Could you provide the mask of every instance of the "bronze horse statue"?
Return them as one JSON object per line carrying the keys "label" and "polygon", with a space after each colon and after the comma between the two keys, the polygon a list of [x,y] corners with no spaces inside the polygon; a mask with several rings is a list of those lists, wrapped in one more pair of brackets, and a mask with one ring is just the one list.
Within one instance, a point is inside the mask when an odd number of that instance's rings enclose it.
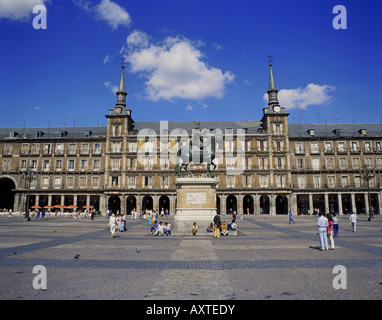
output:
{"label": "bronze horse statue", "polygon": [[[211,136],[210,141],[208,138],[207,143],[203,143],[202,137],[207,132],[205,131],[201,135],[199,132],[199,145],[193,147],[192,141],[188,144],[178,149],[177,153],[175,169],[176,174],[180,174],[181,170],[184,169],[186,173],[189,173],[187,168],[191,161],[198,164],[207,163],[207,173],[210,177],[211,169],[211,164],[214,171],[217,166],[214,162],[215,157],[216,153],[216,139],[214,135]],[[179,161],[182,160],[182,163]]]}

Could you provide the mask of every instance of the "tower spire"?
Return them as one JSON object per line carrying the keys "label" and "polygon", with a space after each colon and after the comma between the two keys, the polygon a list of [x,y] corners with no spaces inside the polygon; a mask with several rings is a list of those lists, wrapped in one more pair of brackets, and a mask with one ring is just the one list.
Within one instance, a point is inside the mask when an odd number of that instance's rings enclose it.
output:
{"label": "tower spire", "polygon": [[119,86],[118,89],[116,93],[117,97],[117,101],[116,105],[119,106],[126,106],[126,99],[127,93],[125,88],[124,69],[125,63],[125,59],[126,58],[122,57],[122,69]]}
{"label": "tower spire", "polygon": [[269,80],[269,87],[267,92],[268,96],[268,105],[270,106],[277,105],[279,104],[277,96],[278,91],[275,84],[272,68],[272,64],[273,60],[271,55],[269,56],[269,65],[270,69]]}

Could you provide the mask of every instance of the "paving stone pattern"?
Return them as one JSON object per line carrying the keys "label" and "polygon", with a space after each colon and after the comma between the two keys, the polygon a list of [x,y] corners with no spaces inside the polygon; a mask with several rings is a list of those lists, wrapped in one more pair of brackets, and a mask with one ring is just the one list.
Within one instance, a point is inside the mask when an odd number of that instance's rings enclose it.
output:
{"label": "paving stone pattern", "polygon": [[[317,218],[312,216],[295,216],[296,224],[288,224],[288,216],[246,216],[238,220],[239,230],[238,235],[215,239],[210,236],[168,236],[152,236],[145,220],[128,220],[128,231],[111,238],[105,217],[98,217],[93,221],[89,219],[74,222],[69,218],[55,218],[27,222],[20,218],[0,217],[0,299],[41,299],[45,300],[60,299],[87,299],[210,300],[241,300],[245,299],[284,300],[294,299],[303,300],[329,299],[342,300],[380,300],[382,295],[382,219],[378,215],[375,221],[367,221],[367,216],[360,216],[357,231],[353,232],[347,216],[340,216],[340,236],[335,238],[336,250],[320,252],[316,224]],[[31,271],[35,265],[43,265],[47,271],[47,290],[35,290],[32,285],[35,274]],[[335,290],[332,284],[335,274],[332,269],[339,264],[346,268],[347,288]],[[229,216],[222,216],[223,220],[229,221]]]}

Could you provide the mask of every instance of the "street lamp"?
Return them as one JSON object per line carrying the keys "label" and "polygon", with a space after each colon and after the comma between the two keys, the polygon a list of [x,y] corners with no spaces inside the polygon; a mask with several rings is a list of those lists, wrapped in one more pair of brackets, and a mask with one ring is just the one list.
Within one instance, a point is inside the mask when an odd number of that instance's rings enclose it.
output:
{"label": "street lamp", "polygon": [[364,166],[366,167],[362,170],[360,170],[360,172],[361,178],[367,182],[368,194],[369,214],[369,216],[368,221],[372,221],[373,218],[374,220],[374,208],[371,207],[371,203],[370,186],[370,180],[372,180],[374,178],[375,174],[375,170],[367,165]]}
{"label": "street lamp", "polygon": [[29,216],[29,211],[30,195],[30,191],[31,183],[32,181],[37,179],[38,173],[32,164],[31,166],[24,171],[22,171],[22,176],[21,176],[26,182],[28,192],[27,199],[25,203],[25,218],[29,221],[31,220]]}

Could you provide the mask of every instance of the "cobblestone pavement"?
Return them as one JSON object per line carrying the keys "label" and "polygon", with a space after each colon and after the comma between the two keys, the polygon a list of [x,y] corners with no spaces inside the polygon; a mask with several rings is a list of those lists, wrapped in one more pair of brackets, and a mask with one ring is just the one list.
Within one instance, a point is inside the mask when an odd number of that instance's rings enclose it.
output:
{"label": "cobblestone pavement", "polygon": [[[359,216],[357,232],[353,232],[347,216],[341,216],[339,237],[335,239],[336,247],[334,251],[320,251],[315,216],[295,216],[296,224],[288,224],[288,216],[245,216],[243,220],[238,219],[239,230],[238,235],[216,239],[206,236],[152,236],[144,220],[128,220],[128,231],[111,238],[105,217],[98,217],[93,222],[89,219],[75,222],[67,218],[52,218],[41,221],[24,221],[20,218],[0,217],[0,299],[47,299],[110,299],[191,300],[296,299],[382,300],[382,218],[378,215],[375,221],[368,221],[366,216]],[[38,275],[31,272],[36,265],[43,265],[47,271],[47,290],[37,290],[32,287],[33,279]],[[333,289],[333,279],[338,275],[332,271],[337,264],[346,267],[346,289]],[[222,218],[229,222],[229,216]]]}

